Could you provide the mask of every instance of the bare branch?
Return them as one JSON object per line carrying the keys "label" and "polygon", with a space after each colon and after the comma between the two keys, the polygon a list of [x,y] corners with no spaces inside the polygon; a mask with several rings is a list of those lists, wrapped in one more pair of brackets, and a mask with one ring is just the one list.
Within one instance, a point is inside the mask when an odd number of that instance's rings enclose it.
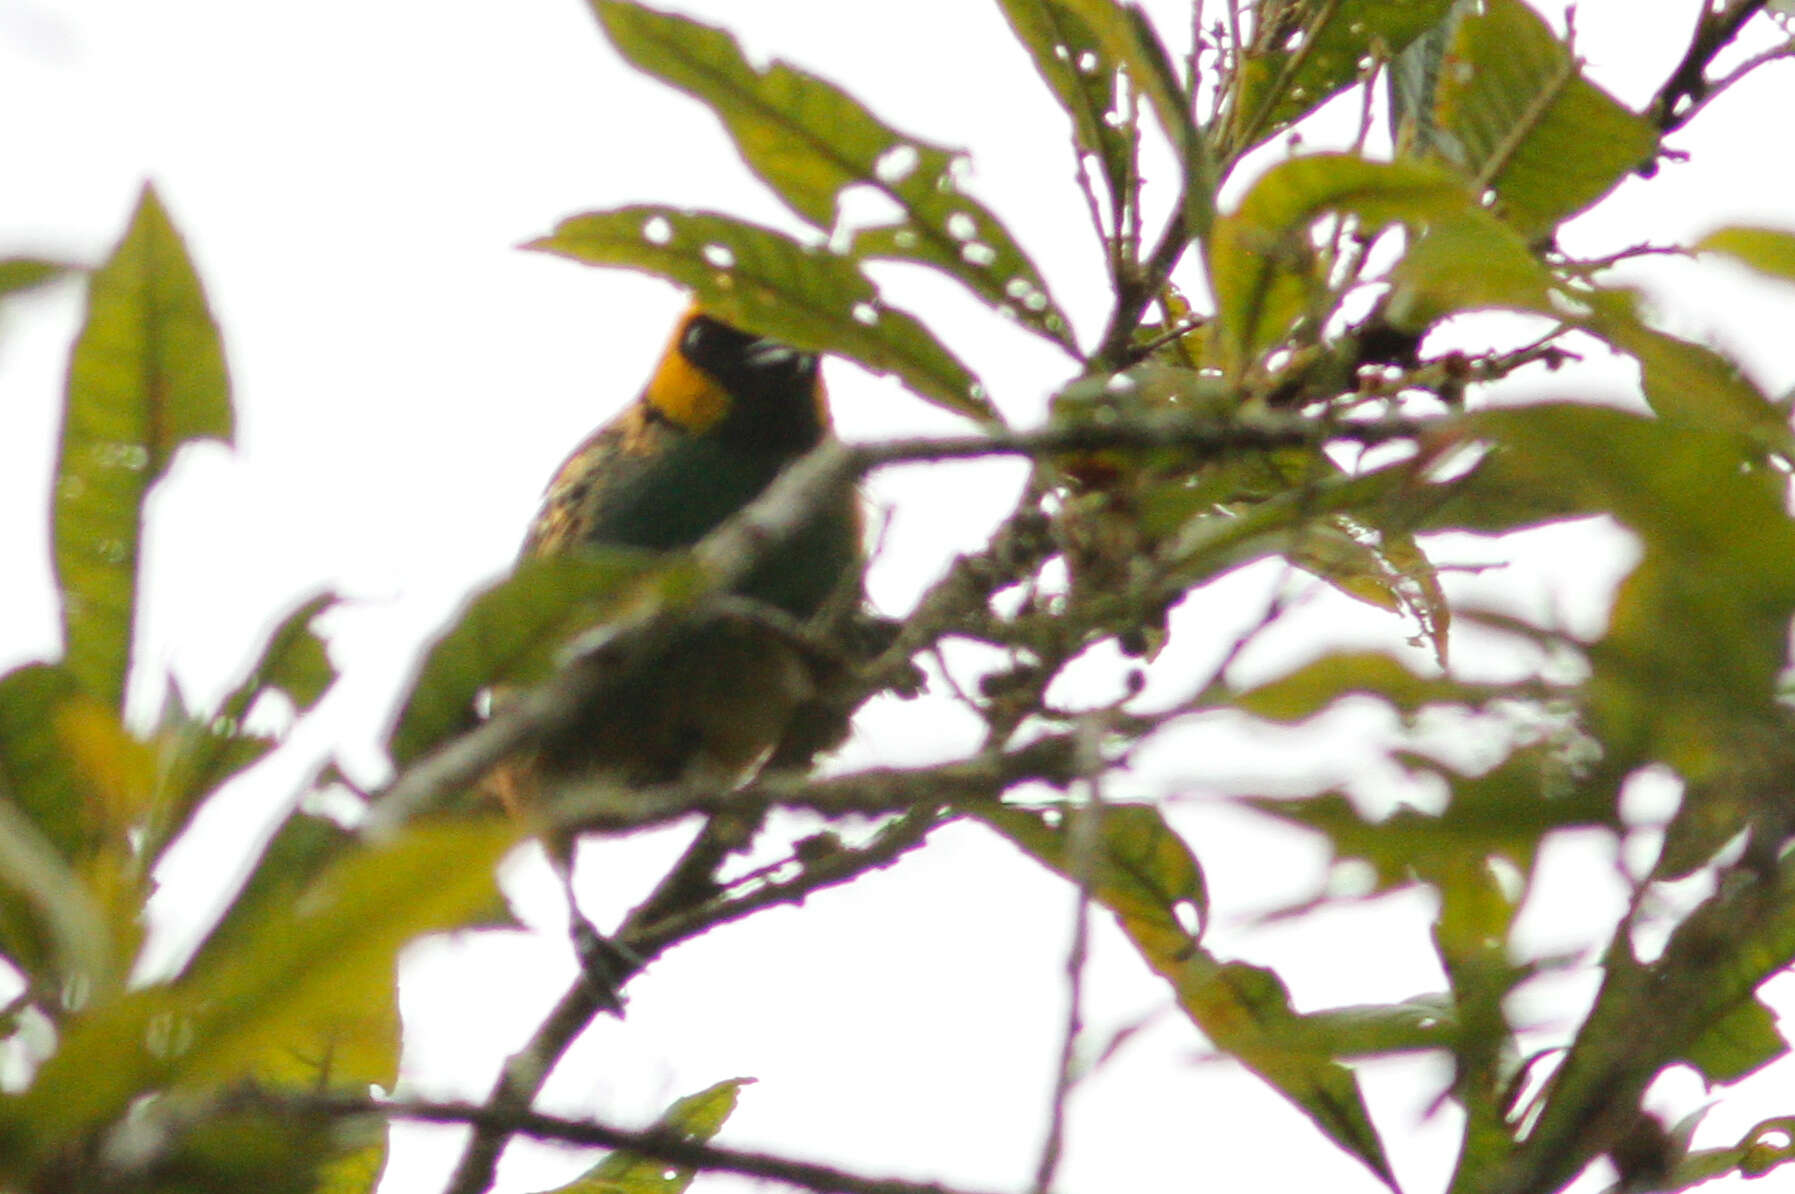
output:
{"label": "bare branch", "polygon": [[1717,11],[1704,3],[1701,17],[1685,54],[1646,109],[1647,118],[1663,133],[1673,132],[1685,125],[1702,106],[1712,87],[1706,71],[1712,62],[1737,36],[1746,23],[1765,6],[1767,0],[1732,0]]}

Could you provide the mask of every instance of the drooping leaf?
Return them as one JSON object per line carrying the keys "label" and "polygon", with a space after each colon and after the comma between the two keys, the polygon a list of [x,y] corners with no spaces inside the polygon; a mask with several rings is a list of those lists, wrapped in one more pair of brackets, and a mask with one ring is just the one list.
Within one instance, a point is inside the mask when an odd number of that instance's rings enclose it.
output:
{"label": "drooping leaf", "polygon": [[1457,27],[1435,95],[1436,143],[1440,156],[1467,172],[1479,194],[1493,194],[1497,212],[1530,240],[1550,232],[1558,223],[1603,197],[1630,171],[1652,159],[1658,136],[1650,124],[1582,76],[1572,52],[1522,0],[1486,0],[1481,12],[1467,14]]}
{"label": "drooping leaf", "polygon": [[902,218],[855,232],[850,256],[903,259],[931,265],[961,282],[989,303],[1073,352],[1069,326],[1036,267],[996,216],[957,187],[954,153],[891,129],[843,89],[779,60],[762,72],[746,59],[733,35],[710,25],[618,0],[591,0],[600,22],[615,46],[633,64],[705,102],[725,124],[744,160],[793,210],[826,232],[835,226],[843,193],[858,186],[872,189],[896,204]]}
{"label": "drooping leaf", "polygon": [[571,635],[619,612],[654,566],[651,556],[622,550],[522,560],[513,574],[472,597],[428,650],[387,741],[394,765],[403,767],[448,736],[472,725],[476,694],[501,681],[522,685],[542,678]]}
{"label": "drooping leaf", "polygon": [[[683,1194],[696,1176],[696,1171],[620,1151],[605,1158],[574,1183],[558,1188],[548,1194]],[[722,1081],[702,1091],[678,1099],[657,1120],[651,1129],[675,1142],[701,1144],[712,1139],[735,1110],[742,1088],[755,1080],[749,1077]]]}
{"label": "drooping leaf", "polygon": [[143,988],[69,1022],[57,1052],[45,1062],[25,1094],[0,1106],[4,1119],[22,1118],[34,1127],[33,1152],[49,1156],[80,1131],[119,1116],[140,1094],[165,1087],[199,1090],[230,1082],[338,1039],[337,1028],[391,998],[397,952],[408,941],[423,934],[455,928],[491,904],[496,861],[515,840],[516,828],[501,821],[463,819],[454,824],[414,825],[385,845],[360,849],[333,862],[295,900],[268,905],[266,915],[175,983]]}
{"label": "drooping leaf", "polygon": [[693,290],[710,309],[728,321],[808,350],[837,353],[880,373],[894,373],[921,396],[963,415],[983,419],[994,417],[974,376],[911,315],[882,304],[872,284],[851,259],[802,245],[772,230],[724,216],[645,206],[579,215],[561,221],[553,233],[524,246],[590,264],[628,267],[661,276]]}
{"label": "drooping leaf", "polygon": [[1697,251],[1716,253],[1730,257],[1763,274],[1784,281],[1795,281],[1795,232],[1770,228],[1733,225],[1718,229],[1704,237],[1693,246]]}
{"label": "drooping leaf", "polygon": [[88,690],[106,705],[121,709],[131,653],[143,500],[185,442],[208,438],[230,441],[233,423],[227,374],[219,333],[185,246],[153,190],[145,187],[121,242],[90,278],[86,316],[71,355],[55,485],[53,533],[55,571],[61,592],[66,664]]}
{"label": "drooping leaf", "polygon": [[1346,154],[1318,154],[1290,159],[1266,170],[1233,212],[1217,218],[1209,250],[1210,280],[1216,299],[1226,370],[1237,377],[1268,347],[1278,342],[1324,287],[1308,266],[1310,226],[1325,213],[1356,215],[1365,234],[1372,234],[1394,222],[1429,223],[1461,215],[1470,203],[1462,182],[1436,167],[1413,161],[1381,163]]}
{"label": "drooping leaf", "polygon": [[1326,1038],[1291,1009],[1287,991],[1274,972],[1242,963],[1223,962],[1199,945],[1196,931],[1208,909],[1201,871],[1188,847],[1152,807],[1140,804],[1034,810],[1012,806],[977,809],[974,814],[1049,868],[1088,889],[1095,900],[1111,912],[1149,966],[1169,982],[1180,1005],[1212,1042],[1276,1088],[1337,1144],[1394,1187],[1389,1165],[1353,1074],[1321,1046]]}

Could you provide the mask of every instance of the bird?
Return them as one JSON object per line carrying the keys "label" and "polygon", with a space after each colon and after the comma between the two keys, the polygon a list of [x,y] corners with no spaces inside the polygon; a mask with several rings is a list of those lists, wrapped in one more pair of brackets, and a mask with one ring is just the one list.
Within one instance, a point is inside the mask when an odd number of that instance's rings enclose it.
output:
{"label": "bird", "polygon": [[[863,533],[858,496],[848,487],[817,509],[796,535],[766,553],[732,590],[747,607],[775,611],[766,618],[737,614],[708,618],[673,636],[659,655],[562,720],[566,724],[496,771],[491,786],[513,812],[539,811],[558,788],[603,785],[625,793],[673,783],[732,787],[756,771],[790,733],[826,747],[845,733],[845,725],[794,730],[818,693],[820,666],[815,654],[773,624],[795,620],[826,634],[847,625],[862,605]],[[833,434],[818,355],[735,327],[695,300],[681,315],[652,373],[634,402],[578,445],[554,474],[524,538],[520,559],[620,548],[668,552],[692,546],[763,493],[782,470]],[[570,881],[574,843],[550,833],[544,841],[564,881]],[[687,870],[710,868],[736,843],[726,838]],[[651,901],[671,899],[673,888],[665,881]]]}

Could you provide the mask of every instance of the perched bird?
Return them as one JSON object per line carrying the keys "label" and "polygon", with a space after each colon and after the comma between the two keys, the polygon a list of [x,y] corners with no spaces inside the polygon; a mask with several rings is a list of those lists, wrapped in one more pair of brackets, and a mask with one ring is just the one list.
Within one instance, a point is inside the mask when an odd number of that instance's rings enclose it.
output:
{"label": "perched bird", "polygon": [[[831,434],[817,355],[739,330],[694,304],[681,318],[659,363],[637,400],[575,449],[553,478],[521,550],[526,558],[614,546],[661,550],[689,547],[761,494],[784,468]],[[552,786],[601,783],[632,789],[680,781],[733,785],[767,757],[817,691],[816,660],[761,620],[748,616],[711,618],[681,634],[619,691],[575,714],[568,729],[540,743],[533,753],[501,769],[494,785],[507,804],[532,808]],[[857,497],[846,489],[787,543],[768,553],[735,589],[738,595],[826,629],[844,622],[860,605],[863,550]],[[571,847],[550,838],[550,852],[565,867]]]}

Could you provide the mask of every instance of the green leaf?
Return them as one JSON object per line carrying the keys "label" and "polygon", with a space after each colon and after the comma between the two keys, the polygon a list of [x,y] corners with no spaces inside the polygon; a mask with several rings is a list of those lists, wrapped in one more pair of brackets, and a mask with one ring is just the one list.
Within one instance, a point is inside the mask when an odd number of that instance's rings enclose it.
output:
{"label": "green leaf", "polygon": [[1366,696],[1381,699],[1407,715],[1429,705],[1454,704],[1479,706],[1506,689],[1462,683],[1443,677],[1421,677],[1395,657],[1378,652],[1340,652],[1323,656],[1279,678],[1240,693],[1232,703],[1246,712],[1271,721],[1293,723],[1305,720],[1349,696]]}
{"label": "green leaf", "polygon": [[1754,1126],[1732,1147],[1690,1151],[1683,1156],[1657,1188],[1667,1190],[1683,1190],[1709,1180],[1737,1172],[1748,1178],[1762,1177],[1774,1169],[1795,1159],[1795,1116],[1784,1116],[1765,1120]]}
{"label": "green leaf", "polygon": [[1795,281],[1795,232],[1769,228],[1736,225],[1720,228],[1704,237],[1693,246],[1696,251],[1722,254],[1770,277],[1785,281]]}
{"label": "green leaf", "polygon": [[1643,394],[1657,415],[1708,430],[1730,430],[1786,457],[1795,457],[1795,434],[1790,431],[1787,414],[1774,405],[1733,363],[1717,351],[1650,328],[1638,314],[1638,296],[1626,291],[1610,290],[1583,295],[1593,312],[1579,325],[1639,361]]}
{"label": "green leaf", "polygon": [[[1099,50],[1096,68],[1113,80],[1119,67],[1129,84],[1146,99],[1180,163],[1182,175],[1179,208],[1188,232],[1206,241],[1214,223],[1218,170],[1209,141],[1195,123],[1192,98],[1154,26],[1138,4],[1120,4],[1112,0],[1052,0],[1055,5],[1080,19]],[[1134,182],[1125,179],[1122,189],[1111,192],[1126,207]]]}
{"label": "green leaf", "polygon": [[4,785],[0,785],[0,935],[0,950],[33,981],[55,990],[108,991],[119,977],[105,914],[77,873],[42,832],[4,796]]}
{"label": "green leaf", "polygon": [[78,710],[104,714],[106,710],[81,689],[80,682],[68,668],[59,664],[32,664],[0,677],[0,785],[60,856],[72,862],[86,857],[97,844],[104,818],[100,812],[105,798],[73,753],[63,729]]}
{"label": "green leaf", "polygon": [[1195,930],[1207,914],[1207,897],[1197,859],[1155,808],[1145,805],[1102,805],[1031,809],[1015,806],[981,807],[971,812],[1050,869],[1087,888],[1095,900],[1111,912],[1149,966],[1170,983],[1181,1006],[1211,1041],[1275,1087],[1335,1142],[1394,1188],[1394,1180],[1352,1072],[1321,1049],[1322,1036],[1290,1008],[1287,992],[1274,972],[1240,963],[1224,963],[1199,946]]}
{"label": "green leaf", "polygon": [[[617,1151],[598,1163],[581,1178],[548,1194],[683,1194],[696,1176],[696,1170],[670,1166],[666,1162]],[[727,1080],[676,1101],[657,1120],[650,1130],[678,1143],[702,1144],[711,1140],[735,1110],[741,1089],[755,1080],[747,1077]]]}
{"label": "green leaf", "polygon": [[454,617],[453,623],[430,647],[387,741],[395,766],[404,767],[442,740],[473,725],[475,698],[484,689],[499,683],[526,684],[545,678],[571,636],[618,614],[632,597],[638,597],[656,567],[654,556],[634,551],[607,548],[567,556],[531,558],[520,561],[513,573],[472,597]]}
{"label": "green leaf", "polygon": [[1461,215],[1471,204],[1462,182],[1435,167],[1412,161],[1381,163],[1346,154],[1317,154],[1287,160],[1267,170],[1243,198],[1237,210],[1217,219],[1209,249],[1209,271],[1221,328],[1224,365],[1231,376],[1239,377],[1262,353],[1287,335],[1294,320],[1325,292],[1325,280],[1312,276],[1310,226],[1326,213],[1356,215],[1366,236],[1396,222],[1423,224]]}
{"label": "green leaf", "polygon": [[1456,1030],[1456,1012],[1450,995],[1421,996],[1395,1004],[1334,1008],[1305,1014],[1301,1018],[1302,1029],[1313,1036],[1315,1051],[1333,1057],[1373,1057],[1420,1050],[1450,1048]]}
{"label": "green leaf", "polygon": [[734,37],[719,28],[618,0],[591,0],[600,22],[617,49],[634,65],[705,102],[724,123],[747,165],[799,214],[826,232],[836,224],[842,195],[851,188],[867,187],[895,203],[902,218],[856,232],[849,256],[894,258],[929,264],[961,282],[993,306],[1075,353],[1069,327],[1036,267],[996,216],[957,188],[954,153],[892,129],[841,88],[778,60],[762,72],[747,61]]}
{"label": "green leaf", "polygon": [[1683,1059],[1696,1068],[1709,1083],[1728,1083],[1736,1081],[1788,1053],[1789,1047],[1778,1028],[1775,1013],[1759,1000],[1754,998],[1745,1001],[1710,1023],[1684,1054]]}
{"label": "green leaf", "polygon": [[56,480],[53,527],[54,561],[60,589],[67,665],[93,695],[111,707],[122,708],[131,651],[143,504],[148,490],[166,471],[181,444],[206,437],[230,442],[233,423],[226,366],[218,331],[187,250],[153,190],[145,187],[123,239],[90,279],[86,317],[71,354]]}
{"label": "green leaf", "polygon": [[44,259],[25,257],[0,258],[0,298],[25,291],[55,281],[80,268],[65,263]]}
{"label": "green leaf", "polygon": [[1208,898],[1201,870],[1186,844],[1166,822],[1157,808],[1145,804],[1109,804],[1097,807],[1069,806],[1037,810],[1010,806],[976,809],[974,814],[1045,865],[1089,887],[1093,897],[1117,916],[1131,937],[1172,953],[1186,944],[1208,915]]}
{"label": "green leaf", "polygon": [[1549,233],[1557,224],[1603,197],[1630,171],[1653,159],[1659,141],[1653,126],[1581,76],[1572,52],[1522,0],[1486,0],[1481,13],[1468,14],[1458,25],[1436,93],[1435,120],[1439,153],[1474,178],[1477,193],[1493,193],[1497,212],[1530,240]]}
{"label": "green leaf", "polygon": [[420,935],[456,928],[494,899],[494,866],[516,839],[516,828],[502,821],[462,819],[453,824],[417,824],[389,842],[338,858],[291,901],[268,904],[265,914],[173,984],[144,988],[68,1021],[61,1042],[6,1118],[30,1122],[37,1155],[50,1155],[91,1126],[116,1119],[141,1095],[157,1088],[205,1090],[308,1056],[340,1040],[342,1028],[363,1022],[370,1006],[387,1006],[392,998],[396,955],[403,945]]}
{"label": "green leaf", "polygon": [[1556,316],[1550,300],[1554,278],[1517,233],[1481,209],[1470,208],[1429,226],[1391,271],[1392,291],[1386,314],[1393,327],[1419,332],[1451,314],[1479,309],[1504,308]]}
{"label": "green leaf", "polygon": [[919,395],[960,414],[986,420],[994,416],[975,377],[908,313],[884,305],[856,262],[817,248],[804,246],[772,230],[721,215],[642,206],[574,216],[560,222],[553,233],[524,246],[590,264],[627,267],[661,276],[693,290],[706,307],[727,321],[810,351],[835,352],[880,373],[895,373]]}
{"label": "green leaf", "polygon": [[268,693],[283,692],[300,715],[310,710],[337,677],[322,640],[312,628],[316,619],[339,603],[337,595],[325,593],[306,600],[278,624],[263,643],[260,656],[212,717],[200,719],[180,716],[165,719],[164,736],[168,742],[156,807],[152,811],[143,847],[153,857],[183,829],[195,806],[216,788],[266,755],[273,745],[269,739],[248,733],[243,726],[253,707]]}
{"label": "green leaf", "polygon": [[1468,416],[1466,423],[1513,450],[1506,467],[1583,508],[1606,510],[1638,534],[1645,555],[1618,591],[1606,634],[1588,650],[1595,672],[1588,689],[1593,722],[1612,759],[1659,759],[1696,779],[1737,744],[1736,727],[1776,718],[1773,685],[1786,660],[1788,626],[1795,609],[1795,528],[1784,507],[1784,482],[1777,472],[1757,466],[1752,450],[1734,434],[1593,407],[1546,405]]}
{"label": "green leaf", "polygon": [[1076,145],[1096,159],[1112,206],[1128,194],[1129,180],[1138,152],[1138,132],[1133,125],[1118,120],[1121,96],[1117,62],[1111,58],[1085,19],[1070,7],[1055,0],[997,0],[1016,38],[1027,48],[1038,73],[1071,120]]}
{"label": "green leaf", "polygon": [[1238,130],[1233,142],[1238,152],[1258,143],[1312,111],[1359,79],[1374,52],[1394,56],[1445,18],[1453,0],[1334,0],[1302,6],[1303,20],[1293,24],[1281,44],[1258,47],[1243,56],[1234,119]]}

